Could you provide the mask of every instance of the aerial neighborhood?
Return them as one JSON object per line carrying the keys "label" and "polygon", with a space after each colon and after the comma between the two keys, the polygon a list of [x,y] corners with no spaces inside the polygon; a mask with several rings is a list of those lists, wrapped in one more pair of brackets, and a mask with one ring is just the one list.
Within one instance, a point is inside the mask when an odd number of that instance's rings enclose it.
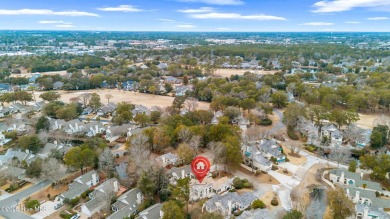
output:
{"label": "aerial neighborhood", "polygon": [[[293,35],[279,38],[265,33],[258,36],[232,34],[228,36],[195,34],[188,38],[182,35],[151,34],[149,40],[140,36],[115,33],[101,35],[81,32],[81,38],[72,32],[65,35],[47,32],[36,42],[25,32],[0,51],[0,205],[14,210],[0,212],[0,218],[129,219],[162,219],[255,218],[274,219],[329,218],[390,219],[390,146],[389,141],[390,113],[390,54],[386,45],[388,38],[378,36],[368,39],[367,46],[358,40],[350,41],[342,37],[327,38],[309,35]],[[210,171],[200,183],[191,169],[191,163],[196,156],[206,157],[211,163]],[[5,33],[0,38],[0,42],[12,36]],[[17,42],[26,42],[22,48]]]}

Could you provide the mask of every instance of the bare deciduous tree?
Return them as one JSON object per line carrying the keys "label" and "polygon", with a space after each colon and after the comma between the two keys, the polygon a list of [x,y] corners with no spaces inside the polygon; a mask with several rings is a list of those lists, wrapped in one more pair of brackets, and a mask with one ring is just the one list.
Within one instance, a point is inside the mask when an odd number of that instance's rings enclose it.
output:
{"label": "bare deciduous tree", "polygon": [[178,136],[181,141],[185,143],[189,143],[191,139],[193,134],[189,128],[188,127],[184,127],[179,131]]}
{"label": "bare deciduous tree", "polygon": [[84,93],[80,95],[80,98],[82,102],[84,107],[85,107],[87,106],[90,99],[92,95],[91,93]]}
{"label": "bare deciduous tree", "polygon": [[218,169],[218,165],[224,165],[226,156],[225,157],[226,150],[225,150],[226,148],[222,142],[210,142],[208,145],[208,147],[213,156],[212,159],[213,159],[213,163],[217,166],[217,170],[219,173],[220,175],[220,171]]}
{"label": "bare deciduous tree", "polygon": [[198,105],[198,100],[195,98],[189,97],[191,98],[187,98],[185,102],[186,107],[189,112],[195,111],[197,108],[199,104]]}
{"label": "bare deciduous tree", "polygon": [[114,171],[115,165],[115,159],[110,149],[106,148],[99,156],[99,169],[103,172],[108,176]]}
{"label": "bare deciduous tree", "polygon": [[109,104],[111,98],[113,98],[113,95],[111,94],[106,94],[105,97],[107,100]]}
{"label": "bare deciduous tree", "polygon": [[80,100],[80,97],[73,97],[68,100],[72,103],[76,103],[80,102],[81,98]]}
{"label": "bare deciduous tree", "polygon": [[202,137],[198,135],[195,135],[194,137],[193,135],[190,141],[189,144],[194,150],[196,155],[197,153],[198,155],[199,147],[202,141]]}
{"label": "bare deciduous tree", "polygon": [[340,147],[337,147],[332,150],[329,156],[329,158],[337,163],[338,166],[338,168],[340,163],[344,163],[348,161],[351,157],[351,153],[348,149]]}
{"label": "bare deciduous tree", "polygon": [[129,149],[129,153],[131,158],[131,162],[137,167],[137,172],[141,172],[151,166],[151,164],[149,158],[151,151],[147,148],[149,148],[149,141],[148,137],[143,134],[137,134],[131,141]]}
{"label": "bare deciduous tree", "polygon": [[38,135],[38,137],[42,143],[43,145],[44,143],[44,145],[48,143],[49,136],[50,138],[51,136],[48,131],[44,130],[41,130]]}
{"label": "bare deciduous tree", "polygon": [[42,164],[42,176],[47,179],[54,181],[52,182],[57,182],[64,174],[66,170],[66,169],[57,159],[53,158],[46,158]]}

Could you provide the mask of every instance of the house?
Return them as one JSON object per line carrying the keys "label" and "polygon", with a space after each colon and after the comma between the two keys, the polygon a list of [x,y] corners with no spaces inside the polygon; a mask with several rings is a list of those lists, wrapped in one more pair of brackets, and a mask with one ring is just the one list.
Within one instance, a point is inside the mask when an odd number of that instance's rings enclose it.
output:
{"label": "house", "polygon": [[0,106],[0,118],[3,118],[12,113],[12,112],[9,107],[6,107]]}
{"label": "house", "polygon": [[321,130],[321,137],[322,139],[325,138],[327,139],[331,147],[339,146],[342,144],[342,140],[343,138],[341,133],[338,129],[334,124],[327,124],[329,125],[324,125]]}
{"label": "house", "polygon": [[29,83],[35,83],[36,82],[36,78],[37,79],[42,76],[41,75],[40,73],[32,73],[32,77],[31,77],[28,79]]}
{"label": "house", "polygon": [[348,187],[346,190],[347,196],[351,199],[353,203],[358,204],[362,204],[368,206],[372,206],[383,209],[384,208],[388,208],[390,205],[390,199],[386,199],[382,198],[376,196],[375,192],[367,190],[361,189],[352,188]]}
{"label": "house", "polygon": [[204,179],[200,184],[198,180],[192,179],[190,182],[190,200],[195,201],[206,198],[210,198],[217,194],[222,194],[228,191],[232,188],[233,180],[226,177],[218,178],[220,179],[214,180],[210,175]]}
{"label": "house", "polygon": [[349,139],[344,139],[344,141],[348,141],[360,148],[363,148],[369,145],[371,140],[370,138],[372,133],[372,130],[361,128],[355,124],[350,124],[344,131],[343,133],[345,137],[349,137]]}
{"label": "house", "polygon": [[167,77],[166,77],[164,81],[165,83],[174,84],[181,84],[182,82],[182,80],[175,77],[169,76]]}
{"label": "house", "polygon": [[219,120],[218,119],[223,116],[223,112],[222,111],[218,111],[214,113],[214,116],[211,121],[211,124],[215,125],[219,123]]}
{"label": "house", "polygon": [[159,63],[157,66],[159,70],[166,70],[168,68],[168,64],[166,63]]}
{"label": "house", "polygon": [[94,170],[92,170],[80,176],[73,180],[73,182],[68,185],[68,190],[65,192],[59,195],[59,199],[60,201],[64,201],[66,199],[70,200],[80,196],[81,194],[89,189],[94,186],[98,185],[100,181],[98,173]]}
{"label": "house", "polygon": [[109,103],[99,109],[97,112],[98,117],[99,116],[102,116],[113,113],[116,109],[116,107],[117,107],[115,103]]}
{"label": "house", "polygon": [[223,195],[216,195],[214,196],[210,199],[205,202],[202,207],[202,212],[207,211],[211,213],[214,212],[218,212],[225,216],[230,216],[232,212],[236,211],[237,210],[241,211],[244,210],[249,207],[252,203],[254,201],[258,199],[258,197],[251,192],[247,192],[240,195],[238,193],[234,192],[230,192]]}
{"label": "house", "polygon": [[68,123],[64,121],[66,120],[56,119],[51,119],[50,122],[50,129],[53,130],[60,130],[64,128],[66,125]]}
{"label": "house", "polygon": [[117,126],[109,126],[106,128],[106,132],[105,139],[109,141],[110,142],[112,142],[123,136],[126,136],[127,133],[129,128],[134,129],[138,128],[139,127],[131,124],[123,124],[125,125]]}
{"label": "house", "polygon": [[140,67],[142,70],[149,69],[149,67],[145,65],[141,65]]}
{"label": "house", "polygon": [[6,144],[12,140],[12,139],[5,138],[5,136],[0,130],[0,146],[4,146],[2,145]]}
{"label": "house", "polygon": [[178,156],[169,152],[169,153],[162,155],[156,158],[156,161],[160,163],[161,165],[161,166],[165,167],[169,165],[173,165],[174,166],[178,164],[179,164],[179,160]]}
{"label": "house", "polygon": [[128,91],[134,91],[138,89],[138,83],[135,81],[130,80],[128,81],[122,82],[121,87],[121,89]]}
{"label": "house", "polygon": [[84,126],[85,124],[79,120],[77,119],[75,119],[70,121],[65,124],[63,130],[68,134],[76,134],[85,133],[85,131],[86,131]]}
{"label": "house", "polygon": [[313,144],[318,140],[319,136],[319,134],[318,127],[312,122],[303,117],[300,117],[297,125],[296,130],[300,132],[302,136],[304,136],[309,144]]}
{"label": "house", "polygon": [[233,124],[237,124],[240,128],[242,131],[246,131],[248,127],[250,124],[249,120],[247,119],[241,114],[241,115],[236,118],[232,121]]}
{"label": "house", "polygon": [[115,178],[111,178],[95,188],[95,190],[91,193],[89,195],[90,200],[81,206],[81,212],[90,217],[91,216],[96,213],[102,210],[108,210],[107,206],[109,206],[112,199],[112,198],[116,196],[116,194],[119,190],[119,183],[117,179]]}
{"label": "house", "polygon": [[137,188],[134,188],[123,194],[119,197],[115,203],[111,205],[111,208],[114,213],[107,217],[107,219],[121,219],[129,217],[136,214],[138,206],[142,203],[143,199],[142,191]]}
{"label": "house", "polygon": [[168,178],[170,182],[170,183],[174,185],[178,179],[183,179],[187,177],[189,177],[192,179],[194,179],[194,175],[193,174],[190,166],[188,165],[178,168],[174,167],[168,170],[167,172]]}
{"label": "house", "polygon": [[244,157],[244,161],[246,165],[252,168],[252,171],[256,171],[258,170],[267,172],[272,169],[272,165],[273,163],[268,159],[259,151],[253,146],[244,145],[241,149]]}
{"label": "house", "polygon": [[375,193],[377,191],[383,193],[388,193],[390,196],[390,192],[386,191],[383,191],[382,187],[379,183],[363,179],[363,173],[360,174],[347,171],[348,170],[334,169],[329,171],[329,177],[330,181],[334,184],[337,184],[345,186],[352,188],[357,188],[362,189],[369,190]]}
{"label": "house", "polygon": [[60,90],[64,84],[63,82],[59,81],[55,82],[53,84],[53,89],[56,90]]}
{"label": "house", "polygon": [[68,144],[58,144],[57,141],[52,142],[54,143],[46,143],[44,147],[41,149],[39,151],[37,155],[42,158],[44,159],[48,157],[49,157],[50,153],[54,150],[60,151],[59,152],[63,155],[72,148],[72,145]]}
{"label": "house", "polygon": [[102,123],[96,122],[91,122],[86,124],[85,123],[86,136],[91,137],[95,136],[99,134],[102,134],[106,132],[106,128]]}
{"label": "house", "polygon": [[[256,154],[261,154],[265,157],[270,160],[275,159],[277,163],[281,163],[286,161],[286,157],[282,152],[282,148],[277,142],[275,139],[262,139],[259,141],[248,142],[248,146],[243,146],[244,152],[247,157],[253,156],[252,155],[252,151]],[[248,151],[249,148],[251,148],[251,151]]]}
{"label": "house", "polygon": [[81,114],[82,115],[88,115],[92,113],[93,111],[94,110],[90,107],[86,107],[88,108],[85,108]]}
{"label": "house", "polygon": [[383,208],[373,207],[375,206],[369,206],[362,204],[357,204],[355,205],[356,217],[354,218],[359,219],[388,219],[390,218],[389,214],[384,211]]}
{"label": "house", "polygon": [[253,211],[245,211],[239,216],[235,218],[238,219],[278,219],[281,218],[277,215],[278,211],[274,210],[275,211],[271,211],[266,208],[262,209],[257,209]]}
{"label": "house", "polygon": [[187,85],[179,85],[181,86],[176,86],[175,89],[175,95],[178,96],[185,96],[187,92],[191,92],[192,91],[192,87]]}
{"label": "house", "polygon": [[29,150],[24,151],[17,149],[9,148],[4,155],[0,155],[0,166],[3,165],[9,164],[11,163],[13,159],[17,159],[19,162],[26,161],[27,163],[31,163],[33,160],[35,156],[35,155],[28,151]]}
{"label": "house", "polygon": [[135,107],[132,111],[133,116],[140,114],[149,114],[150,112],[150,110],[148,109],[149,108],[143,105],[135,105]]}
{"label": "house", "polygon": [[8,83],[0,83],[0,93],[7,93],[12,91],[12,86]]}
{"label": "house", "polygon": [[21,121],[18,121],[8,126],[6,131],[8,132],[15,131],[20,132],[18,133],[26,132],[28,127],[27,128],[27,124]]}
{"label": "house", "polygon": [[137,219],[161,219],[163,217],[162,204],[160,203],[158,203],[138,213],[138,217],[135,218]]}

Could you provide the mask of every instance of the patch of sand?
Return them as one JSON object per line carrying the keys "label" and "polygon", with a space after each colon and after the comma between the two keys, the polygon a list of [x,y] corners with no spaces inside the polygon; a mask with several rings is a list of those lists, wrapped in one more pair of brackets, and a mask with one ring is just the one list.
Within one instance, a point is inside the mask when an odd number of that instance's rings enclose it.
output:
{"label": "patch of sand", "polygon": [[[357,125],[363,128],[373,129],[374,127],[374,121],[382,116],[382,114],[365,114],[359,113],[360,119],[360,120],[356,122]],[[390,116],[386,115],[384,115],[385,118],[389,120],[390,120]]]}
{"label": "patch of sand", "polygon": [[[266,193],[259,199],[262,200],[269,210],[271,210],[278,207],[279,206],[280,206],[281,201],[280,200],[278,196],[273,192],[268,192]],[[271,205],[271,201],[272,201],[274,197],[276,197],[278,201],[279,205],[278,206],[275,206]]]}
{"label": "patch of sand", "polygon": [[242,69],[216,69],[215,74],[217,76],[225,77],[229,77],[233,75],[244,75],[245,72],[251,72],[251,73],[264,75],[269,74],[274,74],[278,71],[270,71],[260,70]]}
{"label": "patch of sand", "polygon": [[289,160],[289,162],[293,164],[298,166],[306,162],[307,160],[307,158],[306,157],[293,153],[295,154],[290,153],[293,151],[290,148],[286,147],[285,143],[283,142],[280,143],[280,144],[282,147],[284,152]]}
{"label": "patch of sand", "polygon": [[[141,104],[147,107],[158,106],[163,108],[171,105],[175,97],[163,96],[155,95],[135,92],[119,90],[115,89],[92,89],[94,90],[76,91],[58,91],[61,95],[61,101],[68,103],[71,98],[77,97],[84,93],[96,93],[100,95],[101,101],[104,104],[108,103],[105,95],[110,94],[114,97],[110,99],[110,102],[117,103],[123,102],[123,101],[127,102],[131,102],[133,104]],[[205,102],[198,102],[198,109],[203,109],[205,110],[209,109],[209,103]],[[39,95],[43,92],[34,92],[38,102],[40,100]]]}

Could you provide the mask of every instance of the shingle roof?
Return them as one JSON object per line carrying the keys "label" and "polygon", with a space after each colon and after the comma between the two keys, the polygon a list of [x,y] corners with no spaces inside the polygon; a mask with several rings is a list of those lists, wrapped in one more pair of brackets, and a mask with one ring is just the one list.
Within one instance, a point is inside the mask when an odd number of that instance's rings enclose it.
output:
{"label": "shingle roof", "polygon": [[332,169],[334,170],[330,170],[329,173],[339,176],[344,172],[345,179],[346,178],[347,178],[355,180],[355,185],[358,187],[363,187],[363,184],[367,185],[366,186],[366,188],[372,189],[377,191],[381,191],[382,190],[382,186],[379,183],[367,180],[362,180],[360,174],[355,173],[344,170],[338,169]]}
{"label": "shingle roof", "polygon": [[137,194],[141,192],[138,188],[133,188],[135,189],[132,189],[120,196],[117,200],[112,206],[116,207],[118,210],[108,217],[108,219],[121,219],[129,216],[134,212],[136,211],[139,205],[137,202]]}
{"label": "shingle roof", "polygon": [[358,192],[359,190],[360,194],[359,196],[363,198],[367,198],[371,200],[372,204],[372,206],[383,208],[388,208],[390,205],[390,200],[388,199],[377,198],[375,192],[367,190],[354,188],[348,187],[350,196],[355,196],[357,190]]}
{"label": "shingle roof", "polygon": [[162,204],[158,203],[140,212],[138,217],[136,218],[148,219],[161,219],[160,212],[162,208]]}
{"label": "shingle roof", "polygon": [[84,192],[88,190],[89,188],[86,184],[82,184],[78,182],[72,182],[70,185],[71,187],[72,188],[62,194],[63,197],[65,198],[72,199],[79,196]]}

